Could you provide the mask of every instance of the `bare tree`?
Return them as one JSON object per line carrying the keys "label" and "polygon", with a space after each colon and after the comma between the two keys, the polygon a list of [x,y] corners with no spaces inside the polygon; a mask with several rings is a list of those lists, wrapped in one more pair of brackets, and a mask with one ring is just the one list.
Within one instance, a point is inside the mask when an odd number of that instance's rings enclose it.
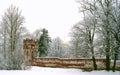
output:
{"label": "bare tree", "polygon": [[[16,57],[18,57],[17,54],[21,54],[21,52],[19,53],[15,53],[20,51],[16,51],[19,49],[17,49],[18,45],[21,40],[20,41],[21,37],[23,28],[23,26],[22,26],[24,22],[24,18],[21,14],[21,10],[20,12],[19,9],[16,7],[11,5],[7,10],[3,16],[2,19],[3,32],[4,42],[4,51],[7,53],[9,53],[4,55],[10,57],[7,59],[9,59],[8,63],[9,67],[8,69],[19,69],[20,67],[20,63],[19,65],[17,61],[21,60]],[[7,45],[7,49],[8,48],[10,49],[6,51],[6,47]],[[6,40],[9,42],[7,42],[8,44],[6,45]]]}
{"label": "bare tree", "polygon": [[111,17],[111,25],[112,27],[111,32],[113,36],[114,39],[112,41],[113,44],[112,45],[114,52],[113,50],[114,58],[113,56],[114,60],[114,63],[112,69],[114,71],[115,71],[116,61],[119,57],[118,57],[120,54],[120,21],[119,23],[120,17],[120,8],[119,7],[120,5],[118,0],[114,0],[115,2],[115,4],[114,2],[112,6],[113,8],[110,13]]}
{"label": "bare tree", "polygon": [[[101,32],[104,38],[103,39],[104,44],[103,42],[105,53],[106,51],[106,70],[108,70],[109,72],[110,68],[110,62],[111,52],[115,52],[115,56],[114,54],[115,58],[113,59],[116,59],[117,54],[116,54],[119,49],[119,47],[115,45],[119,45],[119,39],[118,41],[119,37],[119,25],[118,20],[119,20],[118,16],[119,17],[118,13],[119,11],[118,4],[118,0],[86,0],[82,1],[85,3],[83,4],[82,4],[84,9],[85,9],[84,11],[88,10],[92,13],[91,14],[95,15],[93,13],[95,9],[95,14],[96,14],[98,15],[94,17],[98,20],[98,24],[101,26],[99,27],[102,32]],[[113,49],[114,51],[111,50]],[[91,2],[93,1],[93,3]],[[88,12],[87,14],[89,14]],[[115,44],[112,44],[113,43]],[[114,64],[115,66],[115,63]]]}
{"label": "bare tree", "polygon": [[72,27],[72,31],[70,33],[71,39],[70,44],[71,42],[71,50],[74,58],[81,58],[79,57],[85,58],[89,58],[90,57],[89,48],[88,44],[86,43],[88,42],[86,36],[86,32],[84,28],[84,26],[82,22],[79,22]]}
{"label": "bare tree", "polygon": [[[81,0],[83,1],[78,0],[78,1],[81,5],[81,8],[83,8],[82,12],[83,10],[83,12],[88,11],[93,15],[95,20],[97,20],[97,25],[98,23],[99,27],[97,31],[101,33],[97,34],[100,35],[102,34],[102,39],[100,40],[104,43],[100,43],[103,45],[101,45],[104,51],[103,52],[105,51],[106,57],[106,70],[109,71],[110,69],[110,60],[113,55],[114,60],[113,71],[115,71],[116,60],[119,54],[120,46],[119,48],[120,42],[120,34],[119,36],[120,32],[119,34],[120,30],[120,22],[119,24],[120,16],[120,10],[119,5],[120,7],[119,2],[120,4],[119,0]],[[86,13],[87,15],[90,13]],[[85,23],[88,24],[88,22]],[[100,36],[97,37],[100,38]],[[96,42],[97,44],[97,41]],[[100,46],[99,47],[100,49]]]}
{"label": "bare tree", "polygon": [[63,57],[61,56],[62,54],[61,55],[62,47],[62,40],[58,37],[54,39],[53,39],[50,44],[50,48],[48,54],[48,56],[53,57]]}
{"label": "bare tree", "polygon": [[114,48],[112,48],[114,44],[111,44],[114,38],[112,37],[113,33],[111,32],[115,29],[112,28],[114,28],[113,24],[114,25],[112,22],[113,20],[111,19],[114,19],[110,16],[113,15],[112,10],[113,10],[114,2],[116,0],[98,0],[97,2],[99,6],[98,9],[99,13],[98,11],[99,19],[102,23],[101,26],[103,31],[104,41],[106,42],[104,42],[106,54],[106,70],[109,71],[110,69],[110,62],[111,52],[113,52],[112,49]]}
{"label": "bare tree", "polygon": [[95,70],[97,70],[97,66],[95,58],[94,47],[94,37],[96,32],[96,28],[98,23],[97,22],[97,16],[96,12],[97,10],[96,5],[96,1],[94,0],[89,1],[91,0],[81,0],[83,1],[78,1],[81,5],[82,10],[81,10],[83,13],[84,17],[83,21],[84,19],[84,26],[86,31],[85,34],[86,32],[86,37],[88,41],[88,45],[92,54],[93,63],[94,69]]}

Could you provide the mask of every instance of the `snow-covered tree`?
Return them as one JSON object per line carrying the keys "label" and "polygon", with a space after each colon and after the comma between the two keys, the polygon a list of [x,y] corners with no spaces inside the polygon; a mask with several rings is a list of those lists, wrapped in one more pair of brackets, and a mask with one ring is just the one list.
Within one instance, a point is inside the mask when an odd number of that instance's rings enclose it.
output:
{"label": "snow-covered tree", "polygon": [[89,49],[89,47],[87,43],[87,39],[85,34],[85,30],[81,28],[83,28],[83,27],[80,23],[76,23],[78,24],[74,25],[70,34],[71,35],[71,39],[70,44],[71,48],[70,48],[72,52],[72,53],[74,56],[72,57],[77,58],[81,58],[79,57],[84,58],[89,58],[90,56],[89,57],[90,53],[89,55],[90,52],[88,51]]}
{"label": "snow-covered tree", "polygon": [[48,55],[50,57],[62,57],[62,53],[61,52],[63,48],[62,45],[62,40],[58,37],[54,39],[53,39],[50,44],[50,47]]}
{"label": "snow-covered tree", "polygon": [[[97,66],[95,58],[94,46],[95,48],[94,44],[94,40],[97,26],[98,25],[97,20],[97,13],[96,15],[97,11],[95,10],[97,10],[95,6],[96,6],[96,1],[94,0],[89,1],[91,0],[84,0],[80,1],[82,0],[78,1],[81,5],[81,9],[80,7],[81,11],[82,13],[83,11],[84,18],[83,16],[83,21],[78,27],[79,31],[81,31],[81,32],[84,36],[85,39],[83,40],[87,42],[84,43],[87,45],[88,50],[90,50],[92,59],[93,59],[93,65],[95,70],[97,70]],[[78,36],[80,36],[79,34]],[[78,40],[77,42],[79,42]],[[77,44],[76,45],[77,47]]]}
{"label": "snow-covered tree", "polygon": [[[104,42],[104,49],[106,53],[106,70],[108,70],[109,72],[110,68],[110,61],[113,51],[114,53],[115,48],[113,48],[115,43],[113,43],[112,43],[115,38],[116,37],[112,36],[116,34],[112,31],[116,31],[115,26],[117,25],[112,21],[117,20],[113,17],[115,17],[115,14],[113,12],[114,8],[116,10],[117,7],[114,7],[117,5],[115,3],[117,2],[114,2],[118,0],[98,0],[98,2],[97,2],[99,6],[98,5],[98,10],[99,20],[101,23],[101,28],[103,32],[102,32],[104,39],[103,38]],[[117,31],[117,36],[119,34]],[[118,26],[117,27],[118,29]]]}
{"label": "snow-covered tree", "polygon": [[[95,15],[94,18],[95,19],[97,19],[97,22],[99,26],[98,30],[101,30],[99,31],[100,33],[99,32],[100,36],[102,33],[102,39],[100,40],[104,41],[100,44],[103,44],[99,46],[100,49],[100,46],[102,47],[106,55],[106,70],[110,70],[110,60],[112,56],[113,53],[114,55],[114,56],[115,61],[117,57],[119,52],[118,53],[119,47],[119,43],[120,41],[118,40],[119,38],[119,29],[120,31],[119,24],[119,2],[120,4],[119,0],[85,0],[79,1],[81,0],[77,1],[80,2],[82,6],[80,6],[86,10],[82,10],[84,11],[88,10],[88,11],[92,12],[95,10],[96,17]],[[98,38],[100,37],[98,36],[97,36]],[[87,14],[89,14],[88,12]],[[91,13],[93,14],[95,13]],[[115,66],[115,63],[114,64]]]}
{"label": "snow-covered tree", "polygon": [[111,42],[112,48],[111,46],[112,50],[111,48],[113,56],[112,58],[114,59],[114,64],[112,68],[114,72],[115,71],[116,61],[118,58],[119,60],[120,50],[120,21],[119,23],[120,17],[120,7],[119,9],[120,5],[120,1],[118,0],[113,0],[114,4],[113,2],[112,7],[110,14],[111,22],[110,21],[111,25],[111,32],[112,38]]}
{"label": "snow-covered tree", "polygon": [[16,7],[12,5],[4,12],[6,13],[2,16],[1,27],[1,32],[0,30],[1,35],[1,39],[3,39],[2,43],[3,47],[2,50],[3,48],[4,59],[6,59],[2,61],[4,61],[3,67],[4,65],[5,69],[21,69],[21,65],[23,62],[23,56],[22,45],[22,41],[21,39],[24,27],[23,28],[24,18],[21,14],[21,10],[20,12],[19,9]]}
{"label": "snow-covered tree", "polygon": [[[94,38],[96,29],[96,25],[97,23],[94,18],[93,16],[86,17],[85,15],[83,22],[78,24],[79,25],[75,25],[74,27],[75,31],[72,32],[75,33],[71,35],[74,35],[73,42],[74,40],[75,49],[76,53],[75,51],[76,55],[79,55],[80,53],[80,55],[87,57],[90,57],[88,56],[91,51],[91,55],[93,56],[91,56],[93,60],[94,66],[95,71],[97,68],[96,62],[95,59],[94,46],[95,48],[94,43]],[[79,53],[79,54],[77,53],[79,52],[77,51],[81,51]]]}
{"label": "snow-covered tree", "polygon": [[69,44],[65,42],[63,42],[59,37],[55,37],[57,38],[52,39],[50,45],[50,47],[48,53],[48,57],[56,57],[65,58],[69,58],[74,54],[69,52],[71,52],[71,50],[69,48]]}

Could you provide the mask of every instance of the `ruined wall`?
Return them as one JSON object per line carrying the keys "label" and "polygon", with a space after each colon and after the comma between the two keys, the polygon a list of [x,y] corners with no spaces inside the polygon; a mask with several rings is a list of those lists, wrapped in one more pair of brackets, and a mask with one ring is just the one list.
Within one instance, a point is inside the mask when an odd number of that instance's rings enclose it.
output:
{"label": "ruined wall", "polygon": [[[77,68],[84,69],[88,69],[92,70],[93,68],[93,63],[92,59],[77,59],[63,58],[52,58],[48,57],[50,58],[44,57],[37,57],[39,58],[34,58],[32,64],[32,66],[36,66],[49,67],[55,67],[70,68]],[[97,62],[98,69],[104,69],[105,71],[106,67],[106,59],[96,59],[96,64]],[[116,70],[120,70],[120,61],[118,60],[116,64]],[[111,69],[113,65],[113,64],[112,60],[111,63]]]}
{"label": "ruined wall", "polygon": [[31,65],[33,60],[33,58],[37,57],[38,49],[38,42],[34,40],[30,39],[25,39],[24,41],[23,39],[23,44],[24,54],[24,58],[25,62],[27,65]]}
{"label": "ruined wall", "polygon": [[[80,68],[85,69],[86,68],[93,69],[93,64],[92,59],[77,59],[63,58],[46,58],[38,57],[40,58],[35,58],[32,65],[35,66],[51,67],[58,67],[73,68]],[[106,60],[104,59],[96,59],[97,65],[98,65],[98,69],[105,69]]]}
{"label": "ruined wall", "polygon": [[[74,68],[89,69],[93,69],[93,64],[92,59],[77,59],[63,58],[49,58],[41,57],[37,57],[38,49],[38,41],[37,41],[30,39],[25,39],[23,42],[24,54],[24,58],[26,66],[27,65],[37,66],[50,67],[61,67],[70,68]],[[106,59],[96,59],[97,65],[98,65],[98,69],[105,69],[106,65],[105,67],[106,63]],[[117,63],[116,68],[120,70],[120,64],[118,64]],[[112,61],[111,64],[111,68],[113,64],[113,63]]]}

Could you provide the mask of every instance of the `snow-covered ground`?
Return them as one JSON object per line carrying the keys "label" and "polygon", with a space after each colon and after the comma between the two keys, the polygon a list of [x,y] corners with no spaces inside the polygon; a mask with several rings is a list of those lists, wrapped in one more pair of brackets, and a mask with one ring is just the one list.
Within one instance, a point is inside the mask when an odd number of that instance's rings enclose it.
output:
{"label": "snow-covered ground", "polygon": [[3,70],[0,71],[0,75],[120,75],[120,71],[113,72],[111,71],[108,72],[104,71],[98,71],[84,72],[82,70],[78,69],[70,69],[56,68],[50,68],[42,67],[38,67],[32,66],[34,67],[30,67],[32,68],[28,70],[23,70],[11,71],[13,70],[9,71]]}

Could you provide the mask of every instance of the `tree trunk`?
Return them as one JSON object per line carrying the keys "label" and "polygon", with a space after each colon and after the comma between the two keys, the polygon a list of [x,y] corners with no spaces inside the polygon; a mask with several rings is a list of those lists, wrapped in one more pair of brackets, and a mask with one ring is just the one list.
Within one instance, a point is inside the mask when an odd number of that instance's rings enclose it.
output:
{"label": "tree trunk", "polygon": [[110,69],[110,46],[109,39],[109,35],[108,38],[106,40],[106,46],[107,44],[106,51],[106,70],[109,71]]}
{"label": "tree trunk", "polygon": [[78,58],[78,40],[75,45],[76,45],[75,48],[76,46],[75,50],[76,48],[75,53],[75,57]]}
{"label": "tree trunk", "polygon": [[115,48],[114,60],[114,63],[112,69],[114,73],[115,71],[116,64],[117,56],[118,56],[117,51],[119,48],[118,46],[117,48]]}
{"label": "tree trunk", "polygon": [[92,57],[93,62],[94,70],[97,70],[97,66],[95,58],[94,53],[93,47],[91,47]]}
{"label": "tree trunk", "polygon": [[107,16],[105,29],[106,31],[106,37],[105,42],[106,40],[105,44],[106,43],[105,49],[106,53],[106,70],[109,71],[110,69],[110,31],[109,24],[110,26],[108,19],[108,14],[105,16]]}
{"label": "tree trunk", "polygon": [[115,72],[116,62],[117,58],[117,54],[115,53],[114,59],[114,63],[112,68],[113,72]]}
{"label": "tree trunk", "polygon": [[94,70],[97,70],[97,66],[96,61],[94,55],[92,58],[93,62]]}
{"label": "tree trunk", "polygon": [[106,70],[109,71],[110,69],[110,59],[108,53],[106,56]]}
{"label": "tree trunk", "polygon": [[93,42],[95,29],[95,25],[94,28],[92,36],[91,35],[91,31],[89,31],[88,35],[89,33],[89,42],[92,55],[93,64],[94,70],[97,70],[97,66],[94,54],[94,49]]}
{"label": "tree trunk", "polygon": [[6,61],[6,33],[4,33],[4,58]]}

